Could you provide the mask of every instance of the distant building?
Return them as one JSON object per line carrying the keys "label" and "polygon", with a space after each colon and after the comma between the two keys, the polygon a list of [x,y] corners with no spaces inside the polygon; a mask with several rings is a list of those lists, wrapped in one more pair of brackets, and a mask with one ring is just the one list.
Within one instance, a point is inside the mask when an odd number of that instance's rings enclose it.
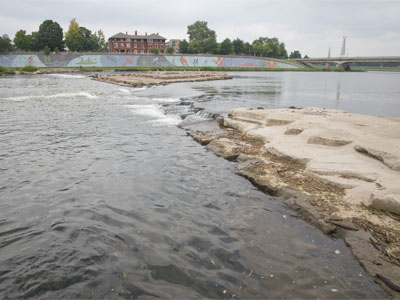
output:
{"label": "distant building", "polygon": [[161,54],[165,52],[166,44],[166,39],[158,34],[154,34],[147,35],[147,33],[144,35],[137,35],[137,31],[135,31],[135,35],[129,35],[126,31],[126,34],[120,33],[113,36],[108,39],[108,46],[109,52],[114,53],[123,53],[144,54],[149,53],[152,48],[158,48]]}
{"label": "distant building", "polygon": [[181,52],[180,51],[179,44],[180,46],[180,40],[178,39],[172,39],[168,41],[167,46],[168,48],[168,46],[174,48],[174,52],[177,53]]}

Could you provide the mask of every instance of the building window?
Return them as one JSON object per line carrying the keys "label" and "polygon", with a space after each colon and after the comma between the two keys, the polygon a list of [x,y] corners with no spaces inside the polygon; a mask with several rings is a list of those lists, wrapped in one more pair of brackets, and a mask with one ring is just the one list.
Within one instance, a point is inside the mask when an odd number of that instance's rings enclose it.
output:
{"label": "building window", "polygon": [[118,43],[114,43],[114,48],[118,48]]}
{"label": "building window", "polygon": [[137,50],[134,50],[134,54],[137,54]]}
{"label": "building window", "polygon": [[141,50],[141,54],[144,54],[146,52],[143,50]]}
{"label": "building window", "polygon": [[160,48],[163,49],[164,47],[163,43],[162,45],[161,43]]}
{"label": "building window", "polygon": [[148,48],[152,48],[152,45],[150,44],[149,43]]}
{"label": "building window", "polygon": [[137,48],[137,44],[135,42],[134,47],[135,48]]}
{"label": "building window", "polygon": [[174,41],[172,41],[172,47],[175,47],[176,46],[176,42]]}
{"label": "building window", "polygon": [[124,48],[124,44],[122,43],[120,43],[120,48]]}
{"label": "building window", "polygon": [[131,48],[131,43],[127,43],[127,48]]}
{"label": "building window", "polygon": [[156,48],[158,48],[158,45],[156,44],[153,46]]}
{"label": "building window", "polygon": [[142,43],[141,48],[144,49],[145,47],[144,43],[143,45]]}

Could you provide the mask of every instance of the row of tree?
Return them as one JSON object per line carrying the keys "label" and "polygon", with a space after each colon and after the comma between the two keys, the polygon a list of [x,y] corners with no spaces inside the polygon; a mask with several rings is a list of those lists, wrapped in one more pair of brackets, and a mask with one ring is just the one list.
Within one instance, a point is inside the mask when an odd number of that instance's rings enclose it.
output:
{"label": "row of tree", "polygon": [[[14,37],[14,46],[7,35],[0,36],[0,52],[17,50],[24,51],[36,51],[45,50],[45,52],[56,51],[54,52],[63,51],[66,45],[70,51],[85,52],[98,52],[107,51],[107,44],[103,31],[99,30],[93,33],[88,29],[79,25],[75,19],[72,19],[64,40],[63,30],[58,23],[51,20],[44,21],[39,27],[38,31],[27,34],[25,30],[19,30]],[[215,31],[210,29],[205,21],[197,21],[187,27],[187,33],[189,37],[189,41],[183,40],[180,43],[180,53],[208,53],[226,55],[234,54],[239,55],[252,55],[264,57],[283,58],[301,58],[301,53],[297,50],[292,52],[288,55],[285,44],[275,37],[271,38],[265,37],[261,37],[253,41],[251,44],[238,38],[232,41],[228,37],[220,43],[217,42]],[[167,49],[167,53],[173,52],[173,49]]]}
{"label": "row of tree", "polygon": [[215,31],[210,29],[205,21],[197,21],[189,26],[188,27],[187,33],[189,37],[189,41],[184,40],[180,42],[180,53],[208,53],[226,55],[234,54],[239,55],[252,55],[265,57],[282,58],[301,58],[300,52],[296,50],[288,55],[284,42],[280,42],[278,38],[261,37],[253,41],[253,43],[246,42],[238,38],[232,41],[228,37],[219,44],[216,40],[216,35]]}
{"label": "row of tree", "polygon": [[106,43],[104,34],[101,29],[94,33],[90,30],[84,27],[79,26],[75,19],[72,19],[68,30],[65,34],[65,38],[64,40],[63,30],[59,24],[51,20],[46,20],[39,26],[39,30],[29,34],[24,30],[19,30],[13,39],[14,45],[11,42],[10,38],[6,35],[0,36],[0,52],[13,51],[13,50],[26,51],[38,51],[45,50],[45,52],[54,51],[56,52],[63,51],[66,45],[70,51],[82,51],[86,52],[93,51],[98,52],[107,51],[107,43]]}

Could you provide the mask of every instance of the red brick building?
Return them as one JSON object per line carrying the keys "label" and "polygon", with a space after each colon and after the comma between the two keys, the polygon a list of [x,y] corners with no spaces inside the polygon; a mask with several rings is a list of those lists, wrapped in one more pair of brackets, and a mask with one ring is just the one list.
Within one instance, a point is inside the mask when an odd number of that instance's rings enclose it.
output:
{"label": "red brick building", "polygon": [[123,53],[144,54],[149,53],[152,48],[158,48],[160,53],[165,53],[166,43],[166,39],[158,34],[154,34],[147,35],[147,33],[144,35],[137,35],[137,31],[135,31],[135,35],[131,35],[120,33],[113,36],[108,39],[108,46],[109,52],[114,53]]}

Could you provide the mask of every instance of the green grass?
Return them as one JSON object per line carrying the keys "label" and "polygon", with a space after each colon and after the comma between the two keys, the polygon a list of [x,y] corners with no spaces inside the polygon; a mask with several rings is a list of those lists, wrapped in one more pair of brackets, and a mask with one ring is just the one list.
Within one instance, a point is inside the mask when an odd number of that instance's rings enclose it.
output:
{"label": "green grass", "polygon": [[[57,69],[77,69],[82,72],[127,72],[150,71],[223,71],[227,72],[231,71],[248,72],[246,71],[265,72],[344,72],[343,68],[332,67],[328,69],[324,67],[319,67],[313,66],[313,68],[276,68],[259,68],[227,67],[214,67],[207,66],[203,67],[77,67],[61,67]],[[10,68],[0,67],[0,74],[13,74],[17,71],[28,72],[33,72],[39,69],[48,69],[46,68],[39,68],[32,66],[27,66],[23,68]],[[357,71],[363,71],[361,70],[354,70]],[[56,69],[52,67],[50,69]]]}
{"label": "green grass", "polygon": [[38,68],[34,66],[28,65],[24,67],[23,66],[22,71],[27,72],[34,72],[38,70]]}

